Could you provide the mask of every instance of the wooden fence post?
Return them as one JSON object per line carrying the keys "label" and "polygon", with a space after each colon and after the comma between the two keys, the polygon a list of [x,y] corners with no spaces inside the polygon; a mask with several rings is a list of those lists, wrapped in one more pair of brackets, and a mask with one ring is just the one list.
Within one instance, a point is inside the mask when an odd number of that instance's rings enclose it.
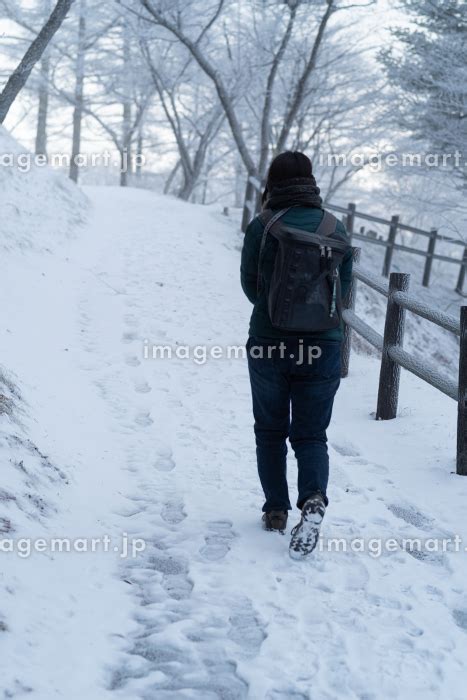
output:
{"label": "wooden fence post", "polygon": [[399,215],[395,215],[391,217],[391,222],[389,228],[388,240],[385,255],[383,266],[382,274],[384,277],[388,277],[391,269],[394,246],[399,222]]}
{"label": "wooden fence post", "polygon": [[348,235],[351,243],[354,231],[354,227],[356,207],[356,203],[348,203],[348,211],[346,217],[345,224]]}
{"label": "wooden fence post", "polygon": [[376,419],[383,420],[395,418],[397,413],[400,375],[400,366],[390,358],[388,351],[391,346],[403,346],[405,319],[405,310],[393,300],[393,296],[396,291],[408,291],[411,275],[403,273],[390,273],[389,294],[386,314],[381,367],[380,372]]}
{"label": "wooden fence post", "polygon": [[465,280],[467,264],[467,244],[464,248],[463,257],[460,268],[459,275],[455,291],[460,294],[463,294],[463,289]]}
{"label": "wooden fence post", "polygon": [[459,377],[458,385],[459,389],[458,400],[458,417],[457,440],[457,454],[456,473],[462,475],[467,475],[467,306],[462,306],[460,312],[460,329],[461,333],[460,338]]}
{"label": "wooden fence post", "polygon": [[[351,347],[352,328],[344,323],[344,335],[341,354],[341,377],[344,378],[348,376]],[[350,286],[347,295],[342,301],[343,309],[355,310],[357,287],[357,278],[352,274]],[[361,249],[356,247],[352,247],[353,265],[357,264],[360,260]]]}
{"label": "wooden fence post", "polygon": [[423,276],[422,285],[426,287],[429,286],[432,267],[433,261],[433,257],[435,250],[436,242],[438,233],[436,229],[431,229],[430,234],[427,251]]}

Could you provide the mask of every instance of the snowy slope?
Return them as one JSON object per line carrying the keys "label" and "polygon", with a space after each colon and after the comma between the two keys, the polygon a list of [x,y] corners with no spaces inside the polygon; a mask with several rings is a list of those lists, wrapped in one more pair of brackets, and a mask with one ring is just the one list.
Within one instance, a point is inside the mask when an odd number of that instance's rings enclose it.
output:
{"label": "snowy slope", "polygon": [[[422,285],[424,258],[396,251],[393,257],[392,272],[402,272],[410,274],[410,293],[434,308],[451,315],[458,319],[460,306],[467,301],[454,290],[460,267],[445,263],[434,261],[430,287],[425,289]],[[414,355],[422,359],[428,359],[441,371],[456,379],[458,374],[459,341],[456,336],[409,312],[406,319],[405,346]],[[357,297],[357,313],[381,333],[383,333],[387,299],[360,282]],[[377,275],[381,274],[385,248],[357,240],[355,244],[361,246],[361,266]],[[416,244],[422,249],[426,242]],[[382,283],[388,284],[388,280],[381,278]]]}
{"label": "snowy slope", "polygon": [[[10,154],[29,154],[0,127],[0,150],[4,159],[0,168],[0,243],[3,263],[1,279],[2,307],[0,374],[0,460],[2,477],[0,488],[0,535],[2,563],[0,569],[0,642],[2,649],[0,693],[2,697],[17,697],[30,692],[30,687],[21,680],[21,672],[30,646],[36,644],[33,629],[38,625],[43,653],[53,658],[56,649],[47,648],[47,638],[57,647],[54,609],[59,608],[66,614],[66,603],[70,590],[60,584],[53,586],[48,579],[51,571],[39,561],[27,558],[28,538],[50,537],[49,528],[54,516],[65,522],[62,506],[67,490],[73,482],[77,454],[67,455],[48,440],[50,431],[55,432],[59,445],[66,444],[66,436],[60,432],[60,415],[55,411],[56,377],[64,390],[75,379],[67,367],[64,342],[70,299],[63,287],[61,262],[66,254],[66,245],[70,238],[79,236],[90,205],[84,193],[64,177],[46,168],[33,167],[27,173],[5,165]],[[65,411],[70,412],[80,386],[75,383]],[[72,575],[72,568],[67,562],[63,577]],[[19,554],[9,554],[13,541]],[[49,593],[55,595],[56,605],[50,605]],[[66,280],[66,289],[72,288],[72,277]],[[54,636],[48,634],[49,624],[54,628]],[[31,659],[31,674],[35,674],[34,663]],[[53,306],[58,306],[63,313],[56,313]],[[81,636],[86,630],[81,628],[77,633]],[[40,610],[37,622],[33,616]],[[49,409],[53,417],[48,421]],[[17,659],[11,663],[11,654]]]}
{"label": "snowy slope", "polygon": [[0,168],[0,198],[2,215],[0,223],[0,247],[4,250],[13,250],[35,248],[52,249],[66,237],[74,234],[77,226],[84,222],[88,204],[84,195],[74,184],[60,173],[48,167],[40,166],[30,161],[31,154],[12,137],[4,128],[0,125],[0,153],[2,157]]}
{"label": "snowy slope", "polygon": [[[209,359],[202,365],[190,359],[144,359],[145,340],[174,346],[244,344],[250,307],[238,286],[239,233],[216,209],[191,205],[145,191],[95,188],[88,191],[93,207],[88,226],[75,240],[66,240],[53,256],[33,252],[28,259],[12,258],[8,276],[0,280],[8,303],[1,332],[4,363],[22,379],[23,394],[35,419],[30,436],[69,477],[69,485],[54,484],[57,508],[39,528],[35,520],[21,522],[16,534],[80,537],[109,537],[117,544],[123,533],[146,540],[146,550],[136,558],[123,559],[119,551],[76,553],[35,552],[29,559],[2,553],[0,616],[6,629],[0,633],[0,687],[5,697],[78,700],[137,699],[350,699],[383,700],[389,697],[458,700],[464,697],[467,608],[465,551],[409,553],[403,545],[378,557],[367,551],[370,538],[449,537],[459,533],[467,547],[465,511],[467,480],[453,475],[456,404],[403,372],[399,419],[391,422],[374,422],[379,363],[375,358],[353,354],[350,377],[342,382],[330,435],[331,472],[330,505],[323,526],[323,548],[304,564],[289,560],[286,538],[260,530],[261,494],[256,474],[247,368],[244,359]],[[363,538],[365,551],[325,551],[330,537]],[[297,470],[290,459],[290,479],[293,487]],[[25,284],[30,291],[27,306],[21,302]]]}
{"label": "snowy slope", "polygon": [[[17,167],[6,165],[12,155],[29,154],[0,126],[0,151],[4,159],[0,168],[0,197],[2,214],[0,222],[0,245],[3,251],[2,294],[2,353],[0,360],[0,452],[3,465],[0,495],[0,531],[5,534],[19,531],[28,522],[43,523],[51,512],[56,512],[56,489],[67,482],[67,473],[50,459],[30,437],[32,419],[41,420],[31,409],[23,392],[22,376],[17,362],[21,342],[29,355],[28,367],[37,371],[38,349],[33,345],[35,330],[41,335],[44,329],[43,320],[48,313],[48,307],[40,308],[34,300],[34,287],[36,279],[51,262],[53,252],[70,236],[76,235],[85,219],[88,202],[83,192],[62,176],[47,168],[33,167],[27,172],[23,172]],[[28,318],[28,324],[23,340],[15,333],[15,324]],[[14,355],[9,359],[7,349],[11,345]]]}

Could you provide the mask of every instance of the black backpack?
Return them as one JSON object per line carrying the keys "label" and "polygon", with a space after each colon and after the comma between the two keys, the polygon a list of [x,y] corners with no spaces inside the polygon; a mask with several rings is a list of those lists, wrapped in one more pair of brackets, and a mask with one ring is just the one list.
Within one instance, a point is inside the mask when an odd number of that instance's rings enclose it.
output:
{"label": "black backpack", "polygon": [[260,249],[258,271],[258,291],[260,291],[262,277],[261,268],[267,236],[270,232],[278,242],[278,246],[268,293],[268,309],[272,325],[277,328],[286,331],[318,332],[338,328],[341,322],[341,292],[339,268],[344,256],[350,247],[345,235],[336,230],[337,219],[326,210],[316,231],[312,233],[283,223],[280,218],[292,207],[288,207],[278,212],[265,209],[260,216],[264,229]]}

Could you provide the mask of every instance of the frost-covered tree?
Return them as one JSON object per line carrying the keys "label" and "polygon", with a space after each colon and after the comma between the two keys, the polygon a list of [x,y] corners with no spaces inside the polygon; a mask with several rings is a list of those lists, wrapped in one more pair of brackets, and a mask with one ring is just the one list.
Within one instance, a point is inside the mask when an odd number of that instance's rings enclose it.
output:
{"label": "frost-covered tree", "polygon": [[[232,0],[211,0],[205,3],[203,13],[198,12],[199,3],[192,0],[141,0],[140,16],[147,22],[153,22],[159,41],[161,28],[166,30],[165,42],[176,40],[197,66],[202,75],[212,83],[215,96],[223,111],[246,175],[260,181],[264,179],[268,163],[272,156],[299,141],[314,145],[325,133],[328,140],[336,130],[331,118],[340,119],[360,105],[361,90],[357,93],[338,84],[336,78],[350,62],[350,54],[356,51],[348,39],[341,41],[340,30],[352,20],[345,11],[350,5],[339,0],[288,0],[284,2],[260,2],[242,3]],[[333,63],[332,70],[326,70],[323,61],[327,47],[332,47],[333,60],[324,59],[324,63]],[[373,86],[362,80],[363,92],[373,93]],[[251,186],[246,196],[247,203],[253,198]],[[357,75],[360,69],[352,62]],[[331,84],[339,89],[331,91]],[[353,3],[354,12],[359,3]]]}
{"label": "frost-covered tree", "polygon": [[10,76],[5,86],[0,94],[0,124],[3,123],[12,105],[23,87],[26,83],[36,63],[40,61],[51,40],[62,24],[74,0],[57,0],[52,12],[29,47],[19,63]]}
{"label": "frost-covered tree", "polygon": [[178,159],[173,171],[173,177],[168,179],[166,191],[170,191],[173,180],[176,184],[176,194],[182,199],[188,200],[192,195],[199,181],[205,167],[208,148],[218,134],[224,120],[224,114],[211,84],[199,71],[191,55],[182,49],[178,42],[154,41],[154,32],[144,33],[144,25],[140,31],[140,48],[149,68],[150,75],[157,93],[159,110],[169,126],[178,151]]}
{"label": "frost-covered tree", "polygon": [[[390,48],[381,52],[380,58],[386,70],[388,78],[398,97],[394,118],[397,125],[428,147],[432,153],[439,155],[447,154],[452,157],[446,163],[452,166],[465,183],[467,175],[467,4],[464,0],[403,0],[400,4],[407,11],[411,26],[391,30],[396,41]],[[459,155],[456,161],[454,157],[457,151]]]}

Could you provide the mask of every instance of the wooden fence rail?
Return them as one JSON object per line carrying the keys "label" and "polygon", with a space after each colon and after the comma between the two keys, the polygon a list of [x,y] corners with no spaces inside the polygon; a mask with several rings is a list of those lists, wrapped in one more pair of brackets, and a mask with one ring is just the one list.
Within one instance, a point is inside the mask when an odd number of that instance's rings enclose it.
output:
{"label": "wooden fence rail", "polygon": [[[381,420],[396,418],[399,393],[400,367],[404,368],[457,402],[458,408],[456,474],[467,475],[467,306],[461,306],[459,322],[454,316],[435,310],[409,294],[410,274],[390,273],[389,286],[376,276],[362,270],[359,264],[360,249],[353,247],[354,265],[351,286],[344,302],[343,317],[345,324],[345,329],[342,353],[342,377],[348,376],[352,332],[358,333],[382,354],[376,414],[376,419]],[[457,382],[444,375],[436,366],[425,360],[421,361],[403,349],[403,342],[405,326],[405,313],[408,310],[451,332],[460,338],[459,369]],[[380,334],[355,314],[355,307],[358,280],[388,298],[384,334]]]}
{"label": "wooden fence rail", "polygon": [[[384,277],[388,277],[391,271],[394,250],[420,256],[425,258],[422,281],[423,286],[429,287],[433,261],[436,260],[460,266],[455,291],[465,297],[464,287],[467,267],[467,245],[465,241],[447,236],[442,235],[434,228],[428,231],[402,223],[396,214],[389,219],[378,217],[359,211],[355,203],[350,203],[345,207],[326,202],[326,208],[342,215],[350,238],[364,241],[370,244],[385,247],[385,253],[382,272]],[[262,185],[258,178],[250,177],[247,182],[245,201],[242,219],[242,229],[244,232],[250,220],[259,211]],[[424,236],[428,239],[426,250],[420,249],[397,243],[397,234],[402,231]],[[366,233],[363,226],[356,232],[356,219],[388,227],[387,241],[377,237],[374,232]],[[463,247],[462,257],[456,258],[436,253],[436,248],[438,241]]]}
{"label": "wooden fence rail", "polygon": [[[463,291],[467,265],[467,245],[465,241],[442,235],[434,228],[428,231],[402,223],[397,215],[392,216],[390,220],[372,216],[358,211],[354,203],[349,203],[346,208],[329,203],[325,207],[332,211],[343,214],[344,222],[350,238],[364,241],[370,244],[382,246],[386,248],[383,265],[382,276],[388,277],[391,270],[394,251],[400,251],[424,257],[425,261],[422,280],[423,286],[429,287],[433,261],[436,260],[460,266],[455,291],[461,295],[465,295]],[[358,234],[355,230],[355,219],[360,219],[382,225],[388,226],[388,233],[387,240],[384,240],[365,234],[363,226]],[[409,246],[397,243],[397,235],[399,231],[405,231],[427,237],[428,241],[426,250],[422,250]],[[463,247],[463,253],[461,258],[454,258],[447,255],[443,255],[435,253],[437,241]]]}

